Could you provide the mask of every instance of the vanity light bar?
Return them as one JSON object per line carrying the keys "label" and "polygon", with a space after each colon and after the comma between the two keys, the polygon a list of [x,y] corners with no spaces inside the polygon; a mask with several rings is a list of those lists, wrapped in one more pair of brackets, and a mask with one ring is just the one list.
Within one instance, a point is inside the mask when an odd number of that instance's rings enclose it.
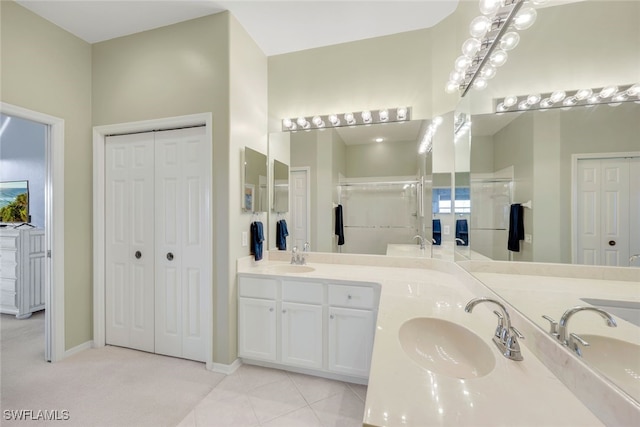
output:
{"label": "vanity light bar", "polygon": [[282,120],[282,131],[289,131],[307,130],[350,126],[367,125],[381,123],[410,121],[411,117],[411,107],[396,107],[398,108],[375,110],[369,110],[353,113],[351,112],[338,114],[320,115],[311,116],[311,117],[286,118]]}
{"label": "vanity light bar", "polygon": [[495,109],[496,113],[514,112],[519,112],[531,110],[546,110],[554,108],[568,108],[580,106],[590,107],[600,104],[607,104],[611,106],[617,106],[624,102],[640,102],[640,83],[617,86],[609,86],[597,88],[588,88],[570,91],[564,91],[560,90],[548,93],[540,94],[534,94],[519,96],[512,95],[495,101]]}
{"label": "vanity light bar", "polygon": [[535,5],[543,4],[549,0],[479,0],[479,8],[482,14],[471,21],[469,30],[471,37],[462,44],[462,55],[455,60],[454,69],[451,73],[445,89],[449,93],[461,92],[463,98],[471,87],[481,90],[488,86],[488,81],[496,75],[496,69],[505,64],[508,58],[507,52],[517,46],[520,36],[515,30],[523,30],[529,28],[535,21],[537,14],[536,10],[528,5],[529,2]]}
{"label": "vanity light bar", "polygon": [[418,151],[419,154],[424,154],[432,151],[432,141],[439,126],[443,121],[442,117],[436,116],[429,125],[426,132],[421,141]]}

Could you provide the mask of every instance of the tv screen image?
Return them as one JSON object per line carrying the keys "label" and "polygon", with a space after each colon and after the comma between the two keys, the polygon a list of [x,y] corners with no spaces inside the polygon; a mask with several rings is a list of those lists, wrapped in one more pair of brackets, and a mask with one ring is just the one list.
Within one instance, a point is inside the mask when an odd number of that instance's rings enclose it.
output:
{"label": "tv screen image", "polygon": [[0,222],[11,223],[22,223],[29,222],[29,198],[28,181],[9,181],[5,182],[0,182]]}

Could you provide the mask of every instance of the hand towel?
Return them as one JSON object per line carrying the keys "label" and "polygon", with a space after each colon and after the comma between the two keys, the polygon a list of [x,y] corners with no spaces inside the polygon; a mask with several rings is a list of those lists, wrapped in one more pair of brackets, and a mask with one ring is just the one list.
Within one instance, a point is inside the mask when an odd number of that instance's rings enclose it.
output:
{"label": "hand towel", "polygon": [[263,251],[263,243],[264,239],[263,228],[263,224],[258,221],[252,223],[250,228],[251,234],[251,252],[254,256],[255,260],[258,261],[262,259]]}
{"label": "hand towel", "polygon": [[441,245],[441,220],[439,219],[434,219],[432,220],[433,240],[434,240],[433,244],[436,245]]}
{"label": "hand towel", "polygon": [[279,250],[286,250],[286,237],[289,235],[287,225],[284,219],[277,222],[276,227],[276,240],[277,246]]}
{"label": "hand towel", "polygon": [[520,246],[519,241],[524,239],[524,227],[523,216],[524,210],[521,204],[512,204],[510,208],[509,228],[508,239],[508,251],[519,252],[520,250]]}
{"label": "hand towel", "polygon": [[335,233],[338,237],[338,245],[344,245],[345,241],[344,235],[343,216],[342,205],[339,204],[335,209]]}
{"label": "hand towel", "polygon": [[460,239],[464,242],[456,241],[456,245],[461,246],[468,246],[469,241],[468,236],[468,224],[466,219],[457,219],[456,222],[456,239]]}

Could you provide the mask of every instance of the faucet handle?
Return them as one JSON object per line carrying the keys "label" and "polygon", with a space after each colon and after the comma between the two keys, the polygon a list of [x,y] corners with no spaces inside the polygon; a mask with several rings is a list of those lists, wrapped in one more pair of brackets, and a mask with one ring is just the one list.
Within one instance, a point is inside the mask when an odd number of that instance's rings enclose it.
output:
{"label": "faucet handle", "polygon": [[569,348],[576,352],[580,358],[582,355],[582,351],[581,347],[577,344],[579,344],[584,347],[587,347],[591,345],[578,335],[574,333],[570,333],[569,344]]}
{"label": "faucet handle", "polygon": [[517,337],[517,338],[521,339],[525,339],[525,336],[517,329],[513,326],[511,326],[511,330]]}
{"label": "faucet handle", "polygon": [[498,325],[495,331],[495,336],[501,339],[503,334],[504,328],[504,324],[503,320],[504,318],[502,314],[496,310],[492,311],[498,318]]}
{"label": "faucet handle", "polygon": [[560,337],[559,336],[558,329],[558,324],[555,320],[550,317],[546,315],[543,315],[542,318],[550,322],[550,328],[549,333],[556,338]]}

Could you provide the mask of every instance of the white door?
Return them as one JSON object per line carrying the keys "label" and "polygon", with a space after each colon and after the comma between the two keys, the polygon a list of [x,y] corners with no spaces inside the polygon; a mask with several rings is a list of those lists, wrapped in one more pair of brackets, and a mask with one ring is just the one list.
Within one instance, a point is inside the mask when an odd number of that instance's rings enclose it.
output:
{"label": "white door", "polygon": [[106,268],[106,343],[152,352],[154,351],[154,257],[153,170],[153,133],[108,137],[106,143],[106,198],[105,202]]}
{"label": "white door", "polygon": [[586,159],[578,161],[578,205],[577,209],[578,233],[577,239],[578,249],[578,263],[592,265],[624,266],[628,265],[630,246],[630,231],[630,196],[630,158],[610,158],[608,159]]}
{"label": "white door", "polygon": [[276,319],[276,304],[275,300],[269,300],[249,298],[239,298],[238,313],[238,352],[240,357],[244,357],[268,361],[276,361],[277,357],[276,342],[277,342]]}
{"label": "white door", "polygon": [[281,355],[282,363],[298,366],[312,368],[322,368],[323,355],[323,348],[322,317],[323,310],[321,305],[314,305],[286,302],[282,302],[281,329],[281,342],[282,348]]}
{"label": "white door", "polygon": [[207,151],[204,127],[109,137],[106,146],[106,297],[106,343],[200,361],[206,360],[207,315],[207,288],[211,282],[209,265],[211,261],[209,216],[210,184],[208,168],[211,159],[203,155]]}
{"label": "white door", "polygon": [[155,335],[156,353],[202,361],[205,361],[206,300],[205,285],[212,283],[204,267],[213,261],[207,258],[207,196],[209,185],[204,178],[207,162],[212,162],[200,153],[205,152],[205,127],[159,132],[155,135],[155,152],[156,278]]}
{"label": "white door", "polygon": [[328,336],[328,367],[330,371],[352,375],[368,377],[373,346],[374,332],[374,316],[373,311],[353,309],[329,307]]}
{"label": "white door", "polygon": [[309,169],[296,169],[292,168],[290,176],[291,178],[291,210],[290,217],[291,225],[292,247],[296,245],[300,251],[303,247],[305,242],[310,242],[309,229],[309,173]]}
{"label": "white door", "polygon": [[[640,255],[640,157],[635,157],[630,159],[630,213],[630,256],[635,255]],[[636,257],[628,263],[631,266],[640,267],[640,257]]]}

